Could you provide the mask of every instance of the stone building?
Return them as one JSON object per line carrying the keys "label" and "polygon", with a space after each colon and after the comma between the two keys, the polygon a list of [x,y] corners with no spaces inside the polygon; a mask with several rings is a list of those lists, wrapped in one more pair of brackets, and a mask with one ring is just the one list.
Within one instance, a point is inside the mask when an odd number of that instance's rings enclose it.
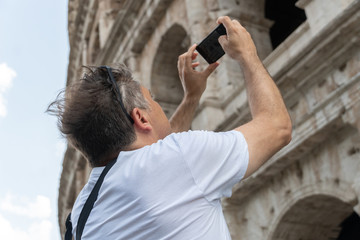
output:
{"label": "stone building", "polygon": [[[177,73],[176,64],[178,55],[186,51],[191,44],[200,42],[216,25],[215,20],[222,15],[227,15],[240,21],[252,35],[260,56],[282,93],[293,122],[293,140],[252,176],[234,187],[232,197],[223,201],[224,211],[233,240],[297,240],[360,239],[355,233],[360,227],[360,114],[360,0],[142,0],[69,0],[68,23],[70,50],[67,85],[81,78],[81,65],[106,64],[123,62],[133,70],[136,79],[151,90],[169,117],[180,101],[183,94]],[[191,128],[219,131],[227,131],[250,120],[242,73],[238,65],[225,55],[216,71],[209,79],[207,89],[202,98]],[[60,231],[64,232],[64,221],[77,195],[87,180],[90,168],[79,152],[68,146],[64,159],[59,192],[59,213]]]}

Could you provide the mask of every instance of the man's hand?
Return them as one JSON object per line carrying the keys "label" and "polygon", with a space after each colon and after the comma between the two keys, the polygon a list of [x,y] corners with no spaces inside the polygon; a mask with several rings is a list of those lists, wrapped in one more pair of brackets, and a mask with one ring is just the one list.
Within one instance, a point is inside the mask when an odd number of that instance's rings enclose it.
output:
{"label": "man's hand", "polygon": [[214,63],[208,66],[204,71],[200,72],[195,70],[196,67],[199,66],[199,62],[193,62],[196,58],[198,54],[195,52],[196,44],[192,45],[187,52],[179,56],[178,61],[178,65],[179,77],[182,83],[184,91],[184,97],[182,101],[171,118],[170,122],[173,132],[178,132],[185,131],[189,130],[195,113],[196,108],[202,95],[206,88],[207,79],[211,73],[215,70],[219,63]]}
{"label": "man's hand", "polygon": [[195,52],[196,44],[191,46],[187,52],[179,56],[178,61],[177,68],[178,66],[179,77],[182,83],[184,91],[184,98],[194,98],[199,100],[206,88],[207,79],[209,76],[216,68],[220,64],[217,62],[209,65],[204,71],[200,72],[195,70],[196,67],[199,66],[199,62],[191,62],[197,58],[198,53]]}
{"label": "man's hand", "polygon": [[242,63],[247,60],[250,60],[257,57],[257,53],[256,48],[252,39],[250,35],[244,27],[236,20],[231,20],[228,16],[218,17],[217,23],[220,24],[222,23],[226,29],[227,35],[220,36],[218,40],[221,45],[226,53],[232,58]]}

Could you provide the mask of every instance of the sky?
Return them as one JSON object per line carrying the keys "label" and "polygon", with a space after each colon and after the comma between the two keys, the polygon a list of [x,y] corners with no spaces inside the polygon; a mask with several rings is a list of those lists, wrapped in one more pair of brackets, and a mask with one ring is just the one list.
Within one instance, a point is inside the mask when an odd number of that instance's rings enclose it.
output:
{"label": "sky", "polygon": [[0,239],[23,240],[56,240],[60,239],[57,217],[57,203],[59,183],[64,152],[66,148],[66,142],[61,136],[57,128],[57,121],[55,117],[45,113],[48,105],[65,86],[69,52],[67,25],[67,0],[58,0],[54,1],[44,0],[0,0]]}

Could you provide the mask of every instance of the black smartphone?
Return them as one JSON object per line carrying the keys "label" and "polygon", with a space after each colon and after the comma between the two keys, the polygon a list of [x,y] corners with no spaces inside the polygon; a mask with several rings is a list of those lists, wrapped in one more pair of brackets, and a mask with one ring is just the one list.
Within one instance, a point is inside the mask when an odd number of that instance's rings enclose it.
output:
{"label": "black smartphone", "polygon": [[222,35],[226,35],[226,30],[222,23],[220,25],[211,32],[196,48],[196,49],[203,58],[210,64],[215,62],[225,54],[225,53],[218,41],[218,38]]}

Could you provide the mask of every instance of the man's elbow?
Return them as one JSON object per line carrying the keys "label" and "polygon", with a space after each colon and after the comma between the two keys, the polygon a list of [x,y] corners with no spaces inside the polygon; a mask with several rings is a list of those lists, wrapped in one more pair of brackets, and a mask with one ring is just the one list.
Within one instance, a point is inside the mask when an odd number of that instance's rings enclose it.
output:
{"label": "man's elbow", "polygon": [[292,123],[290,118],[289,118],[284,121],[283,122],[280,126],[278,131],[281,144],[281,147],[284,147],[290,143],[292,139]]}

